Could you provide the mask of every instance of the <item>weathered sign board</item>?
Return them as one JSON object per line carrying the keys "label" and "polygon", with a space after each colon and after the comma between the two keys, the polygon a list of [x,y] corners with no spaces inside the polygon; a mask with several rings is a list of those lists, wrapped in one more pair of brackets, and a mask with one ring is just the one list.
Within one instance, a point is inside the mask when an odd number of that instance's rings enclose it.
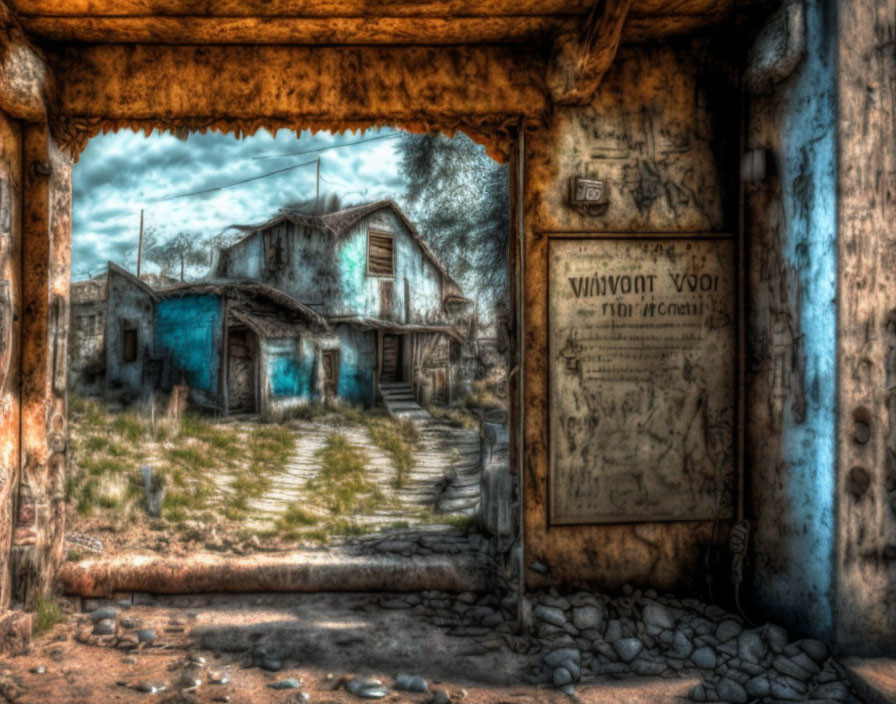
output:
{"label": "weathered sign board", "polygon": [[733,240],[724,237],[666,238],[655,237],[583,238],[551,237],[549,241],[550,447],[549,521],[551,525],[709,519],[730,516],[735,453],[736,289]]}

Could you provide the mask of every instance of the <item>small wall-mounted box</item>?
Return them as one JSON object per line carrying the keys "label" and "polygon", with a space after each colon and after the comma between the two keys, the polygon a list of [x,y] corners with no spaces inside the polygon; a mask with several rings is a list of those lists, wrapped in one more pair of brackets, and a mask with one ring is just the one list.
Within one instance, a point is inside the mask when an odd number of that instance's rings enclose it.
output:
{"label": "small wall-mounted box", "polygon": [[606,181],[574,176],[569,178],[569,205],[578,211],[589,214],[597,214],[605,209],[608,202],[608,187]]}

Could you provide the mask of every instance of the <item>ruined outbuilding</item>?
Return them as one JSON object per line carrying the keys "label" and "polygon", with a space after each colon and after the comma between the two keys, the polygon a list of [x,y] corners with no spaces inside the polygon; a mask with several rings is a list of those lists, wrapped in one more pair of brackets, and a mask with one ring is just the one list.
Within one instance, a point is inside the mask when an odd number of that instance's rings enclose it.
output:
{"label": "ruined outbuilding", "polygon": [[[459,287],[400,208],[391,199],[355,206],[318,216],[286,209],[262,224],[240,228],[249,231],[240,241],[220,251],[215,276],[223,280],[235,278],[257,281],[285,293],[322,316],[331,328],[331,338],[318,341],[317,375],[322,391],[315,398],[330,397],[368,406],[376,403],[380,383],[403,383],[419,392],[426,385],[425,397],[448,401],[458,394],[460,346],[466,342],[464,326],[457,324],[458,313],[471,309],[472,302],[463,296]],[[311,382],[302,374],[284,367],[273,377],[272,394],[283,388],[308,387]]]}

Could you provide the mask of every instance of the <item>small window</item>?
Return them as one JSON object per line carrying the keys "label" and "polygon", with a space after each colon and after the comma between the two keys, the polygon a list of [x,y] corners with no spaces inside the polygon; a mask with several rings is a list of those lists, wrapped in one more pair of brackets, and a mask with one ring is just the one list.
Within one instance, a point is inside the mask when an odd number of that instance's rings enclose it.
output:
{"label": "small window", "polygon": [[275,271],[288,264],[288,252],[287,231],[285,227],[278,225],[262,232],[262,237],[265,262],[265,266],[268,271]]}
{"label": "small window", "polygon": [[368,245],[368,273],[373,276],[394,276],[394,259],[393,236],[390,234],[372,231],[369,232]]}
{"label": "small window", "polygon": [[122,361],[125,363],[131,363],[137,361],[138,336],[136,324],[124,322],[122,328]]}

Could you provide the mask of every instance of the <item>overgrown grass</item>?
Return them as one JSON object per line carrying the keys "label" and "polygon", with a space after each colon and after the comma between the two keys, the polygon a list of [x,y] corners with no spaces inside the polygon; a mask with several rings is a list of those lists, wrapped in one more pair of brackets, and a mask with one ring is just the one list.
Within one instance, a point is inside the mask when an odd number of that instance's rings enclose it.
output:
{"label": "overgrown grass", "polygon": [[47,631],[59,623],[64,622],[64,617],[58,604],[54,599],[45,597],[39,593],[36,601],[33,628],[34,635],[38,635]]}
{"label": "overgrown grass", "polygon": [[429,406],[428,409],[433,418],[443,423],[459,428],[474,429],[478,427],[478,420],[471,414],[460,409],[454,408],[446,408],[433,406]]}
{"label": "overgrown grass", "polygon": [[419,439],[419,432],[411,420],[400,421],[385,417],[378,417],[369,419],[367,425],[372,441],[381,449],[389,454],[396,468],[396,475],[393,481],[394,488],[402,488],[414,463],[414,450]]}
{"label": "overgrown grass", "polygon": [[185,414],[174,429],[158,423],[153,434],[148,418],[132,411],[110,412],[95,401],[74,397],[70,401],[70,434],[73,464],[66,486],[67,498],[78,514],[86,516],[104,513],[121,525],[145,516],[145,490],[140,468],[146,464],[165,481],[165,498],[161,509],[164,523],[181,524],[191,519],[211,523],[219,519],[240,520],[245,518],[250,500],[262,494],[270,485],[272,477],[283,470],[295,447],[294,431],[277,425],[235,426],[215,423],[194,413]]}
{"label": "overgrown grass", "polygon": [[366,468],[368,460],[366,453],[355,446],[341,433],[333,433],[327,438],[325,446],[314,454],[320,462],[320,471],[315,478],[308,480],[308,489],[325,503],[331,513],[338,516],[354,513],[372,508],[385,498],[380,490],[368,480]]}
{"label": "overgrown grass", "polygon": [[324,421],[336,427],[366,427],[374,444],[391,456],[396,468],[396,475],[393,480],[393,487],[399,488],[403,487],[408,474],[414,463],[414,454],[419,438],[418,430],[412,421],[395,419],[384,414],[354,406],[315,404],[309,404],[294,411],[293,418],[306,421]]}

